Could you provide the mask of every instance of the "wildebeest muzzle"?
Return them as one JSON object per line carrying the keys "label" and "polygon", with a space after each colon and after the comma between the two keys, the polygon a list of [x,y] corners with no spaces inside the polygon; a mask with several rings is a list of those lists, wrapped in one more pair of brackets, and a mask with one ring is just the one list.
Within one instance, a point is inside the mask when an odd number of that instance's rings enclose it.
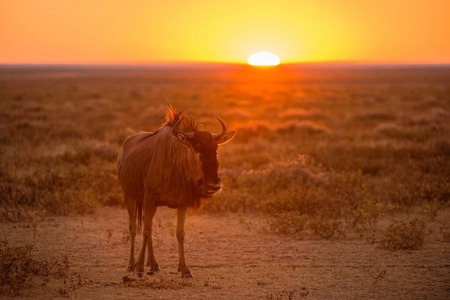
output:
{"label": "wildebeest muzzle", "polygon": [[220,190],[221,188],[221,182],[219,181],[220,182],[208,184],[206,187],[206,188],[205,192],[210,195],[214,194]]}

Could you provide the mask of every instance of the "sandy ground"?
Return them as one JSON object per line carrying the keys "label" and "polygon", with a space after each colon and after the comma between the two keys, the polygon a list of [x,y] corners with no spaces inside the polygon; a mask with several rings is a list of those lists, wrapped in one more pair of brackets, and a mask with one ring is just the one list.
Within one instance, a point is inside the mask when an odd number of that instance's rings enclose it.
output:
{"label": "sandy ground", "polygon": [[[427,240],[423,249],[418,251],[387,251],[358,239],[340,241],[308,240],[266,232],[267,221],[263,216],[230,214],[224,215],[211,215],[189,214],[186,223],[186,239],[185,243],[187,263],[196,278],[182,280],[177,272],[178,254],[175,233],[176,215],[174,210],[159,208],[155,217],[154,238],[156,257],[162,271],[154,275],[146,275],[141,279],[134,275],[126,272],[129,252],[129,241],[127,213],[124,208],[100,208],[92,215],[50,218],[33,223],[1,223],[0,239],[8,239],[10,245],[34,244],[34,256],[39,259],[58,260],[60,266],[66,257],[68,268],[61,277],[35,278],[30,287],[22,291],[18,298],[33,299],[71,298],[76,299],[400,299],[450,299],[450,242],[437,238]],[[139,249],[142,236],[138,235],[137,240]]]}

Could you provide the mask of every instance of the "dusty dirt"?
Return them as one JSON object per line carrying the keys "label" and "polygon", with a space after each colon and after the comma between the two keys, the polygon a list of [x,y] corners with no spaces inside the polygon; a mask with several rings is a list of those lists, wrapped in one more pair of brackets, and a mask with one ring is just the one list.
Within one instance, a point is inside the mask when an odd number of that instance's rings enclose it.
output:
{"label": "dusty dirt", "polygon": [[[61,278],[35,278],[29,287],[21,291],[19,298],[28,299],[70,298],[77,299],[403,299],[448,299],[450,295],[450,242],[437,238],[427,239],[423,249],[416,251],[388,251],[359,239],[352,239],[333,241],[306,239],[290,236],[282,236],[266,231],[267,221],[264,216],[231,214],[223,215],[188,214],[186,222],[186,259],[195,279],[180,279],[177,271],[178,257],[177,244],[174,232],[176,220],[175,210],[159,207],[154,220],[154,241],[156,256],[162,272],[141,278],[126,272],[129,252],[129,239],[127,214],[125,208],[100,208],[92,215],[50,218],[32,223],[1,223],[0,237],[8,239],[10,245],[34,244],[33,254],[36,258],[62,262],[66,259],[68,267]],[[137,237],[139,250],[142,235]],[[447,212],[441,219],[450,216]]]}

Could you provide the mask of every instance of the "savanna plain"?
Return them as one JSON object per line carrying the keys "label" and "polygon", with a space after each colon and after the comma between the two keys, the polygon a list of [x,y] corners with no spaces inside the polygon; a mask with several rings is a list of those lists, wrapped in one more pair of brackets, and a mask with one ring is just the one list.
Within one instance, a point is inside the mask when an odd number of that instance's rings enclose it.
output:
{"label": "savanna plain", "polygon": [[[437,299],[450,298],[450,99],[450,66],[354,66],[292,65],[264,68],[235,65],[186,65],[177,66],[0,66],[0,298],[39,299]],[[154,220],[153,233],[155,254],[162,271],[140,277],[126,272],[129,253],[128,217],[116,175],[117,152],[126,137],[140,131],[156,131],[164,122],[164,108],[168,103],[199,120],[204,131],[220,132],[220,125],[214,117],[219,116],[237,136],[219,149],[220,173],[223,183],[223,190],[196,211],[189,211],[186,220],[185,254],[194,278],[182,279],[177,271],[176,211],[159,207]],[[137,250],[141,244],[142,235],[137,235]]]}

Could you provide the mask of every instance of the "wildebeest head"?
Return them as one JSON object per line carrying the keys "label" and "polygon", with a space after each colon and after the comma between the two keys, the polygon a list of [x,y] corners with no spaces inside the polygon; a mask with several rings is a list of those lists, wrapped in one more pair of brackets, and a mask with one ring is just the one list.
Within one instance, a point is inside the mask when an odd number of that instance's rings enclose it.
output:
{"label": "wildebeest head", "polygon": [[235,131],[226,132],[227,128],[226,124],[221,119],[217,118],[222,126],[222,131],[216,134],[205,131],[196,131],[183,133],[183,132],[178,131],[178,127],[184,117],[181,117],[174,125],[172,129],[173,135],[182,143],[197,154],[199,158],[203,175],[203,179],[196,183],[202,194],[211,195],[219,191],[221,187],[221,181],[218,175],[218,169],[219,165],[218,160],[218,146],[226,143],[234,137]]}

